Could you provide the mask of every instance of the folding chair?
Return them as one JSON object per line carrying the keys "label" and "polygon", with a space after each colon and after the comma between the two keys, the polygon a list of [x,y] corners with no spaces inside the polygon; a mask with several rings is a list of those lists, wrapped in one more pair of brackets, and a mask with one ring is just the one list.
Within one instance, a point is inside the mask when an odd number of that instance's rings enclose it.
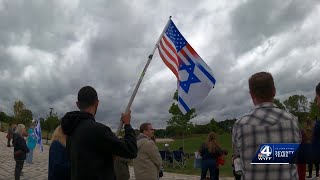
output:
{"label": "folding chair", "polygon": [[185,159],[183,151],[177,150],[178,151],[173,151],[173,167],[180,166],[178,167],[182,168],[186,166],[186,157]]}
{"label": "folding chair", "polygon": [[166,152],[164,151],[159,151],[160,154],[162,159],[163,165],[164,166],[166,167],[168,164],[168,160],[166,156]]}

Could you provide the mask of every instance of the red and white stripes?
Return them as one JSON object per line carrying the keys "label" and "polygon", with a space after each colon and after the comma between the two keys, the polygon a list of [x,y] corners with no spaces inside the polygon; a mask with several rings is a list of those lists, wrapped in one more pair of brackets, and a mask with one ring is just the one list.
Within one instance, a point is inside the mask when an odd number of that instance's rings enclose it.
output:
{"label": "red and white stripes", "polygon": [[170,40],[166,34],[164,34],[159,43],[158,46],[159,53],[162,59],[168,68],[174,73],[178,80],[179,80],[179,62],[178,57],[174,43]]}

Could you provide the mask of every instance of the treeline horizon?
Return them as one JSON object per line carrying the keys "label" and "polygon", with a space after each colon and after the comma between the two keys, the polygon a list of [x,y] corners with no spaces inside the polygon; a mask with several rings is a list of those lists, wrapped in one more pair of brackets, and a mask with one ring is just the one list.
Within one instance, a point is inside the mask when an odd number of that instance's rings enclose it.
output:
{"label": "treeline horizon", "polygon": [[[177,92],[174,93],[173,99],[174,101],[171,106],[169,110],[171,117],[167,122],[166,128],[157,129],[155,133],[157,137],[173,137],[188,136],[192,134],[206,134],[210,132],[225,133],[231,133],[233,125],[237,119],[235,118],[231,119],[227,119],[220,121],[216,121],[213,116],[207,124],[199,124],[190,122],[192,119],[197,116],[195,108],[190,110],[187,114],[183,114],[178,107],[177,102]],[[303,95],[292,95],[282,102],[276,98],[274,100],[274,104],[280,108],[286,110],[296,116],[301,124],[307,117],[313,120],[320,117],[320,111],[317,107],[315,97],[313,101],[309,102],[307,98]],[[31,124],[33,119],[33,114],[31,110],[26,107],[22,101],[18,100],[19,101],[15,101],[12,107],[14,114],[13,116],[9,116],[4,112],[0,112],[0,121],[6,123],[18,124],[20,123],[26,125],[28,128]],[[51,108],[51,112],[47,113],[45,118],[40,118],[41,128],[48,132],[52,132],[60,123],[61,118],[58,117],[57,112],[53,112]]]}

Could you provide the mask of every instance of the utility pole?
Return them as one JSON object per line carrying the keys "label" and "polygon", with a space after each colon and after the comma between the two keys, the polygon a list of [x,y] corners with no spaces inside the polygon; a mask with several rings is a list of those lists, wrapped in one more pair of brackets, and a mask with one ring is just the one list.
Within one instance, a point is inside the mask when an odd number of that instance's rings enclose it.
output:
{"label": "utility pole", "polygon": [[54,108],[50,108],[49,107],[50,111],[49,117],[52,117],[52,112]]}
{"label": "utility pole", "polygon": [[[49,132],[50,134],[51,128],[49,123],[48,125],[47,128],[48,126],[47,139],[46,144],[48,144]],[[54,108],[48,108],[50,109],[49,118],[53,117],[52,116],[52,110],[53,112]],[[47,120],[48,120],[48,119],[47,118]]]}

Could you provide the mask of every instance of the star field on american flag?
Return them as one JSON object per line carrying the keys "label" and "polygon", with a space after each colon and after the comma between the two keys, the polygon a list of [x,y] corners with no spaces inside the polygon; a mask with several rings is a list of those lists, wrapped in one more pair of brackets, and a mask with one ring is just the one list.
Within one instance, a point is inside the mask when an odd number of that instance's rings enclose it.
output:
{"label": "star field on american flag", "polygon": [[176,48],[177,52],[179,52],[187,43],[187,41],[185,39],[180,33],[176,27],[173,23],[170,23],[166,32],[165,33],[171,40],[174,44]]}

